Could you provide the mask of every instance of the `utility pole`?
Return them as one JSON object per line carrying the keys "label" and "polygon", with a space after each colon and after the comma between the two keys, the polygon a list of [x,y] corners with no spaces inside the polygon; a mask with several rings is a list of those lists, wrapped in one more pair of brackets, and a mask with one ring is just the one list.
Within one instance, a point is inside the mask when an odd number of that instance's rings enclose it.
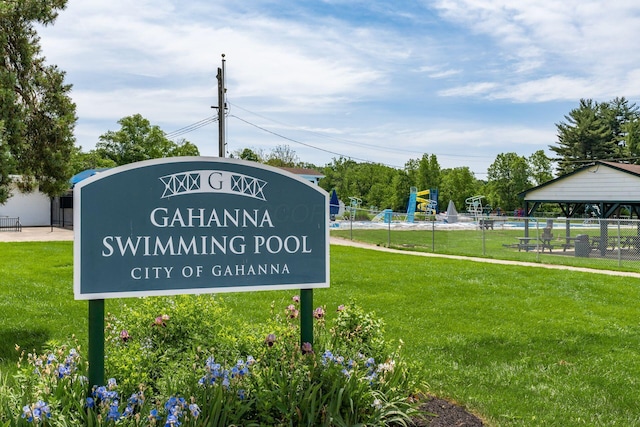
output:
{"label": "utility pole", "polygon": [[222,66],[218,68],[217,72],[218,90],[218,108],[219,148],[219,157],[225,157],[226,145],[225,136],[226,128],[226,107],[225,96],[226,92],[225,81],[225,54],[222,54]]}

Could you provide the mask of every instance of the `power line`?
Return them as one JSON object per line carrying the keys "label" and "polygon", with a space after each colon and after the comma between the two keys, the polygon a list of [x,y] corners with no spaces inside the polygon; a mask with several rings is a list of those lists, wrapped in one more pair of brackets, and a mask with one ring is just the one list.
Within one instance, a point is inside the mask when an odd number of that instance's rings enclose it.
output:
{"label": "power line", "polygon": [[[299,131],[306,132],[326,139],[379,151],[394,152],[392,153],[403,152],[420,155],[425,153],[420,151],[404,149],[398,147],[387,148],[376,145],[333,136],[310,130],[298,127],[282,122],[273,119],[247,109],[236,104],[231,104],[238,108],[249,113],[257,116],[274,123],[293,128]],[[468,158],[489,158],[492,156],[482,155],[454,154],[445,153],[433,153],[442,156]]]}
{"label": "power line", "polygon": [[171,132],[164,134],[169,139],[174,139],[185,134],[189,133],[208,125],[219,120],[217,116],[211,116],[189,125]]}
{"label": "power line", "polygon": [[[314,149],[349,159],[362,161],[368,163],[377,163],[366,159],[350,156],[329,150],[325,149],[306,143],[291,138],[275,132],[241,118],[236,115],[230,114],[229,116],[237,119],[249,125],[268,133],[291,142],[305,146]],[[386,166],[399,169],[403,169],[403,167],[388,164],[380,163]]]}

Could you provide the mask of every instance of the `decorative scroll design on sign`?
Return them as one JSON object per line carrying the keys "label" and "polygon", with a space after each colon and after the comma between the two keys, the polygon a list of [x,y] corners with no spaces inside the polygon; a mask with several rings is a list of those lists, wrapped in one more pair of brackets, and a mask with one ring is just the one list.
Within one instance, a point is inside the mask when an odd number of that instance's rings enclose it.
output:
{"label": "decorative scroll design on sign", "polygon": [[206,193],[215,193],[234,194],[266,201],[266,198],[263,191],[268,182],[254,177],[247,175],[225,171],[211,170],[197,170],[195,171],[189,171],[163,176],[159,178],[164,185],[164,189],[161,198],[167,198],[185,194]]}

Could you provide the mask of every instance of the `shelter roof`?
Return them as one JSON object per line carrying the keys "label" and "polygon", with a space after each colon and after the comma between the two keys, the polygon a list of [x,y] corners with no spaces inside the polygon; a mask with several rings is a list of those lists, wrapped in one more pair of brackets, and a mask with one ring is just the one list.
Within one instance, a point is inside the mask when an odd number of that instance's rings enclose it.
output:
{"label": "shelter roof", "polygon": [[594,163],[583,167],[572,172],[520,193],[519,197],[523,198],[526,205],[531,206],[535,209],[541,203],[555,203],[566,206],[566,215],[570,217],[579,205],[598,205],[602,208],[603,216],[608,217],[615,214],[616,210],[621,206],[630,206],[634,212],[640,216],[640,165],[635,165],[604,161],[595,161]]}
{"label": "shelter roof", "polygon": [[635,165],[603,161],[597,161],[592,164],[583,167],[572,172],[527,190],[518,195],[526,201],[532,202],[589,202],[593,203],[606,202],[635,202],[640,203],[640,165]]}
{"label": "shelter roof", "polygon": [[279,168],[297,175],[301,175],[319,178],[326,176],[314,169],[306,168],[284,167]]}

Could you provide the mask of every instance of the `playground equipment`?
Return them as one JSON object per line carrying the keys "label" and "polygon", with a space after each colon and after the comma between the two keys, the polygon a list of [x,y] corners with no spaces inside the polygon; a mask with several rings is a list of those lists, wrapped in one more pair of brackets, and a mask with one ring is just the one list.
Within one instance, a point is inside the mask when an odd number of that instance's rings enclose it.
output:
{"label": "playground equipment", "polygon": [[[436,189],[423,190],[418,192],[416,187],[410,187],[410,197],[407,209],[407,222],[413,223],[416,210],[416,206],[419,211],[434,215],[437,213],[437,204],[438,190]],[[428,196],[428,198],[420,197],[422,196]]]}
{"label": "playground equipment", "polygon": [[465,200],[467,211],[471,216],[473,216],[476,221],[483,215],[483,209],[482,200],[485,196],[472,196]]}
{"label": "playground equipment", "polygon": [[372,218],[371,222],[378,222],[391,223],[392,221],[393,214],[393,210],[391,209],[385,209]]}
{"label": "playground equipment", "polygon": [[360,198],[354,196],[350,196],[349,198],[350,200],[350,204],[349,208],[350,212],[350,217],[351,221],[355,220],[357,210],[360,208],[362,201]]}

